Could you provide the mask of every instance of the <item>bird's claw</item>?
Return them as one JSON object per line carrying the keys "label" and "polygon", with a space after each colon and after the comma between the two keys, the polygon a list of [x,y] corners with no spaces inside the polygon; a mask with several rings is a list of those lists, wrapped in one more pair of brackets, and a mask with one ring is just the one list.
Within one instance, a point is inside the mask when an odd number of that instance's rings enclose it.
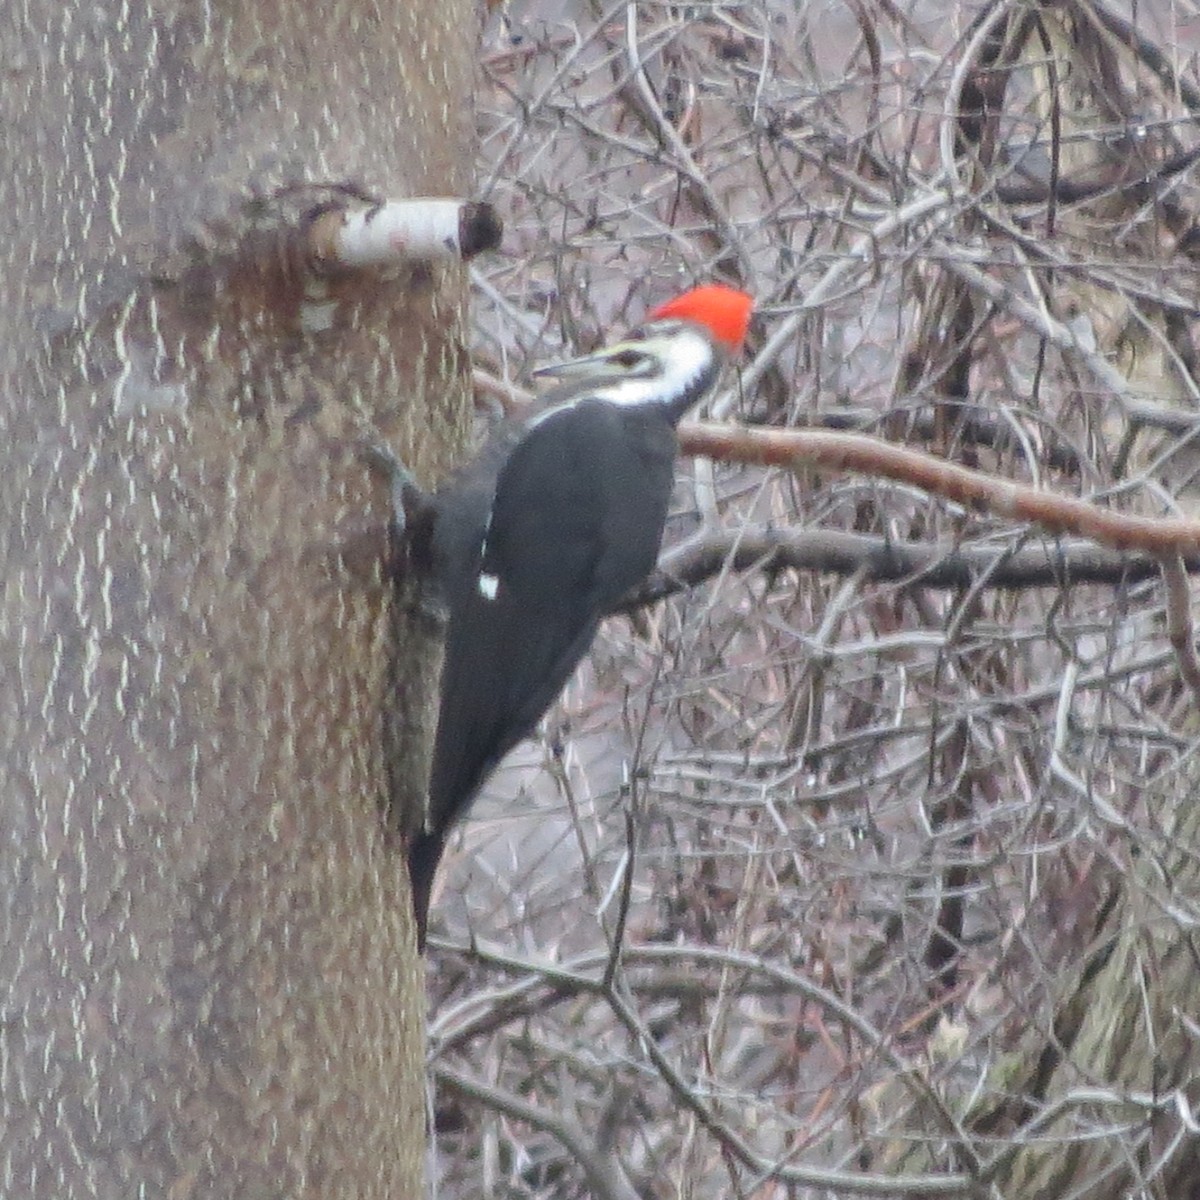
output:
{"label": "bird's claw", "polygon": [[402,593],[410,597],[404,607],[426,619],[439,630],[444,629],[447,617],[441,590],[432,570],[432,532],[437,510],[432,496],[420,488],[408,467],[385,443],[364,440],[359,446],[360,457],[371,470],[387,479],[390,487],[391,511],[389,530],[392,549],[392,575],[398,584],[403,582]]}
{"label": "bird's claw", "polygon": [[390,488],[391,510],[391,534],[397,545],[403,544],[410,524],[410,514],[428,506],[428,498],[403,460],[385,443],[365,440],[358,447],[360,457],[370,469],[388,480]]}

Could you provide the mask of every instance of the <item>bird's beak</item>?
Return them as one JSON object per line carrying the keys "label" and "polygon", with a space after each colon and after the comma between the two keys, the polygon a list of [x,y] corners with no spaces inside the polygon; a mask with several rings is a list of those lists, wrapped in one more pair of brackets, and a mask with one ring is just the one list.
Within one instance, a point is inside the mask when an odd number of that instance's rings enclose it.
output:
{"label": "bird's beak", "polygon": [[539,367],[531,372],[533,378],[566,379],[587,378],[595,375],[611,358],[615,350],[619,351],[620,347],[611,346],[589,355]]}

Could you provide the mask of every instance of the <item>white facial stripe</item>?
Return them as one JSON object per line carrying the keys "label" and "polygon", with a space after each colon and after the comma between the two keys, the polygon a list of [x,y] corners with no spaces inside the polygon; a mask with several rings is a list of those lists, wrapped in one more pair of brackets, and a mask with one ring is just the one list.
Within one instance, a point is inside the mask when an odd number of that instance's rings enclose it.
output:
{"label": "white facial stripe", "polygon": [[678,395],[707,370],[713,359],[714,351],[706,336],[685,326],[672,333],[669,340],[647,341],[647,351],[660,353],[662,373],[644,377],[631,377],[614,381],[605,379],[598,382],[593,390],[584,391],[579,397],[541,412],[529,421],[527,428],[531,429],[550,417],[573,408],[580,399],[591,397],[619,405],[634,406],[652,401],[661,396],[672,398]]}
{"label": "white facial stripe", "polygon": [[484,572],[478,577],[478,589],[481,596],[488,601],[494,601],[498,593],[500,580],[498,576]]}
{"label": "white facial stripe", "polygon": [[[670,337],[669,352],[662,355],[663,374],[644,378],[633,377],[613,383],[606,383],[597,390],[605,399],[616,404],[638,405],[659,395],[676,396],[707,369],[712,359],[713,351],[709,341],[701,334],[684,327]],[[653,343],[648,343],[651,348],[658,349]]]}

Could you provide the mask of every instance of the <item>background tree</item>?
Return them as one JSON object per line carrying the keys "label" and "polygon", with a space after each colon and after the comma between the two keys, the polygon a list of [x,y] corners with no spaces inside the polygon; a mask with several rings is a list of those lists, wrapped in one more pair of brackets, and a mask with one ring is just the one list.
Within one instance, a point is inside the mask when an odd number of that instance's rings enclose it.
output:
{"label": "background tree", "polygon": [[[481,268],[474,363],[479,394],[512,405],[523,362],[595,343],[692,278],[726,277],[760,297],[762,321],[739,381],[712,408],[765,428],[768,444],[696,427],[687,444],[723,459],[684,468],[671,547],[632,627],[615,620],[537,744],[503,772],[450,853],[434,945],[433,1047],[447,1195],[1191,1197],[1200,1178],[1195,785],[1197,674],[1188,582],[1200,531],[1194,518],[1196,113],[1192,8],[1140,3],[1131,14],[1088,0],[1064,4],[746,5],[697,11],[638,4],[550,13],[531,0],[495,17],[485,40],[484,171],[520,257]],[[925,456],[827,438],[857,429]],[[792,464],[770,474],[737,456]]]}
{"label": "background tree", "polygon": [[[404,871],[380,820],[389,787],[382,714],[392,653],[378,569],[386,500],[354,452],[359,438],[386,438],[427,478],[444,473],[465,432],[461,266],[340,271],[328,210],[363,211],[374,197],[462,193],[471,179],[474,7],[460,1],[375,5],[346,0],[118,5],[16,0],[0,10],[3,246],[0,279],[0,664],[0,828],[0,1192],[17,1197],[417,1196],[424,1139],[421,973],[413,951]],[[409,758],[390,778],[418,793],[436,659],[426,637],[414,636],[395,651]],[[368,524],[372,551],[347,560]]]}

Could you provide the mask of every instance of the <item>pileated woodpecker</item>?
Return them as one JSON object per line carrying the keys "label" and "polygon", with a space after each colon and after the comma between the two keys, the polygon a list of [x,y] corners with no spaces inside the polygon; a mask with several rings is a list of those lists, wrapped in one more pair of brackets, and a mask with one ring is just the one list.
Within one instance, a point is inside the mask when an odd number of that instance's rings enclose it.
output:
{"label": "pileated woodpecker", "polygon": [[741,347],[752,307],[749,295],[714,285],[695,289],[655,309],[641,328],[601,352],[535,372],[569,381],[549,391],[533,417],[500,427],[476,460],[423,502],[424,552],[448,617],[439,713],[425,825],[410,841],[408,859],[419,947],[424,947],[430,892],[448,832],[505,754],[531,733],[593,642],[601,619],[655,567],[673,484],[677,421],[715,387],[727,355]]}

